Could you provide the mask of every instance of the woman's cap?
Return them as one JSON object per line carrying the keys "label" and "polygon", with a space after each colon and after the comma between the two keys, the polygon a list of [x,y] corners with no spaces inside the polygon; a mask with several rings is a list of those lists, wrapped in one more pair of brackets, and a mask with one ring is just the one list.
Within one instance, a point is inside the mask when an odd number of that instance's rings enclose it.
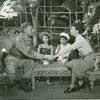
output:
{"label": "woman's cap", "polygon": [[62,32],[60,35],[61,38],[63,36],[69,40],[70,39],[70,35],[69,37],[68,33]]}
{"label": "woman's cap", "polygon": [[50,33],[45,31],[40,33],[39,32],[39,37],[42,41],[43,36],[48,36],[51,41],[53,39],[53,35]]}

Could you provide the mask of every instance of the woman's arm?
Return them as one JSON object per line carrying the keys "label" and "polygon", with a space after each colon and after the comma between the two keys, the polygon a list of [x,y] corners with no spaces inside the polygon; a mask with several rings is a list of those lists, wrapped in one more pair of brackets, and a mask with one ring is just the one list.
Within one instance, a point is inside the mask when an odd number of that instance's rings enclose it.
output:
{"label": "woman's arm", "polygon": [[59,53],[54,56],[54,58],[61,56],[71,51],[72,50],[73,50],[72,46],[68,46],[70,47],[66,47],[59,52]]}
{"label": "woman's arm", "polygon": [[67,46],[63,49],[57,54],[53,57],[55,58],[58,57],[69,52],[73,50],[78,49],[83,46],[82,45],[82,44],[80,40],[75,41],[72,45]]}

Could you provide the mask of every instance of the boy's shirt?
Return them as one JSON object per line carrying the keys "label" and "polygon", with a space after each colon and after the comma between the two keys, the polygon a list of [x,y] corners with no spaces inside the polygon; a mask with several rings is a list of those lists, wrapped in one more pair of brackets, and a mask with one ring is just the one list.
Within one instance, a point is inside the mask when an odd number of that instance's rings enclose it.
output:
{"label": "boy's shirt", "polygon": [[[62,51],[65,47],[69,47],[71,45],[68,43],[65,45],[59,44],[56,49],[55,54],[56,54]],[[58,57],[58,61],[62,61],[60,62],[63,63],[68,60],[68,59],[70,52],[67,53],[63,55]]]}

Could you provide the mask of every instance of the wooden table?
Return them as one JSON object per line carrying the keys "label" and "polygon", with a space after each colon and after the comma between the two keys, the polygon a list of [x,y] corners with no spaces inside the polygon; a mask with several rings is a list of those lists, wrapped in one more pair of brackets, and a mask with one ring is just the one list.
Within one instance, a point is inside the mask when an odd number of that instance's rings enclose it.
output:
{"label": "wooden table", "polygon": [[41,76],[45,76],[43,77],[48,76],[52,76],[50,77],[57,76],[70,76],[70,70],[69,72],[68,68],[64,67],[66,66],[62,64],[54,64],[42,65],[38,64],[36,65],[35,66],[33,71],[32,80],[32,89],[35,89],[35,77]]}

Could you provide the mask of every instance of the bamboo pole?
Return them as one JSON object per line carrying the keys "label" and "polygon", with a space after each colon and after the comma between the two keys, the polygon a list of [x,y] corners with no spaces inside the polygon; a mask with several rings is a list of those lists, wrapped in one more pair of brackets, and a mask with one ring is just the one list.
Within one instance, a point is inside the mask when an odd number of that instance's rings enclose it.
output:
{"label": "bamboo pole", "polygon": [[[32,23],[35,31],[34,35],[35,37],[33,40],[33,45],[36,46],[37,44],[37,24],[38,12],[38,6],[36,9],[33,7],[32,9],[30,8],[31,15],[32,19]],[[33,13],[33,8],[35,11],[35,14],[33,14]],[[38,2],[38,1],[37,0],[37,2]],[[34,15],[35,15],[35,16],[34,17]]]}

